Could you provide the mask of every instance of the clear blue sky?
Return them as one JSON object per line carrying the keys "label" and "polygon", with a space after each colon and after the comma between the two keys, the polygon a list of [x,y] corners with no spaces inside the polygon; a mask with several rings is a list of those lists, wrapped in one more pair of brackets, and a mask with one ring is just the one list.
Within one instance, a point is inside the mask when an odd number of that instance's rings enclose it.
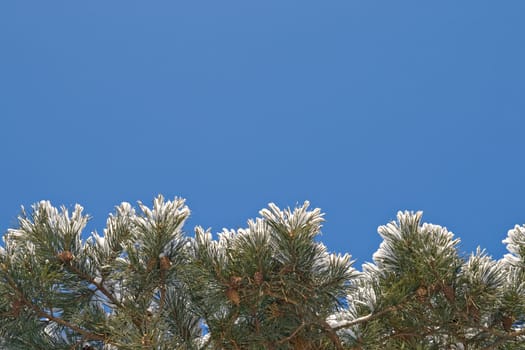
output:
{"label": "clear blue sky", "polygon": [[290,1],[276,0],[254,1],[16,1],[0,3],[0,231],[15,225],[20,206],[48,198],[56,205],[81,203],[93,217],[89,229],[101,231],[108,213],[122,201],[150,203],[157,194],[186,197],[193,213],[187,229],[190,234],[197,223],[218,232],[223,227],[241,227],[270,201],[284,207],[308,200],[327,213],[322,239],[332,251],[351,253],[360,264],[370,259],[380,242],[376,227],[393,219],[398,210],[423,210],[425,221],[446,226],[462,239],[462,250],[470,253],[478,244],[499,258],[505,251],[501,241],[510,227],[525,223],[525,1]]}

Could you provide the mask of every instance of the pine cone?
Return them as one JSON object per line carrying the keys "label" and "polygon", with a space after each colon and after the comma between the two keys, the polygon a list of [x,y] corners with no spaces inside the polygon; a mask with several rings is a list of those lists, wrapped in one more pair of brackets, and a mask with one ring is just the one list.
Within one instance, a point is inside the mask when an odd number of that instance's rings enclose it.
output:
{"label": "pine cone", "polygon": [[263,275],[260,271],[256,271],[254,274],[254,281],[257,285],[261,285],[264,279]]}
{"label": "pine cone", "polygon": [[240,304],[240,298],[239,294],[236,290],[232,288],[228,288],[226,291],[226,295],[227,297],[234,305],[239,306]]}
{"label": "pine cone", "polygon": [[147,262],[146,271],[146,272],[150,272],[156,267],[157,263],[157,259],[156,258],[152,258]]}
{"label": "pine cone", "polygon": [[512,325],[514,322],[513,317],[509,316],[504,316],[502,319],[502,324],[503,328],[506,332],[510,332],[512,327]]}
{"label": "pine cone", "polygon": [[57,258],[63,263],[65,264],[69,264],[74,258],[73,254],[69,251],[67,250],[57,254]]}
{"label": "pine cone", "polygon": [[141,342],[143,346],[148,347],[152,345],[152,343],[151,336],[144,334],[142,338]]}
{"label": "pine cone", "polygon": [[277,318],[283,315],[277,303],[273,302],[269,307],[272,317]]}
{"label": "pine cone", "polygon": [[427,296],[428,292],[427,288],[424,286],[420,286],[416,291],[416,295],[419,297],[423,297]]}
{"label": "pine cone", "polygon": [[161,271],[168,271],[171,266],[171,262],[168,257],[164,256],[160,259],[160,267]]}
{"label": "pine cone", "polygon": [[417,300],[422,303],[423,302],[424,302],[428,294],[428,291],[426,287],[424,286],[420,286],[415,292]]}
{"label": "pine cone", "polygon": [[12,304],[12,315],[16,317],[19,316],[20,313],[22,308],[24,305],[22,301],[20,300],[15,300]]}
{"label": "pine cone", "polygon": [[237,289],[239,287],[242,280],[242,277],[236,276],[232,276],[230,279],[230,287],[233,288]]}
{"label": "pine cone", "polygon": [[449,285],[443,285],[443,292],[446,298],[450,303],[454,303],[455,301],[455,292],[453,287]]}

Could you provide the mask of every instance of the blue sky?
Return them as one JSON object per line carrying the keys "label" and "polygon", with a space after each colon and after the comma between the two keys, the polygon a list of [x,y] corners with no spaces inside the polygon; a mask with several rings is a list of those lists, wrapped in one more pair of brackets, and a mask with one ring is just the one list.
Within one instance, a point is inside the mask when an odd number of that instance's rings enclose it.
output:
{"label": "blue sky", "polygon": [[193,214],[186,231],[198,224],[216,230],[241,227],[271,201],[285,208],[307,200],[327,213],[322,239],[332,251],[351,253],[361,263],[370,260],[380,241],[376,227],[393,219],[398,210],[424,210],[424,220],[446,226],[462,239],[462,250],[470,253],[478,244],[499,258],[505,251],[501,241],[512,226],[525,223],[525,137],[525,1],[282,1],[3,1],[0,5],[0,147],[1,173],[0,230],[4,232],[15,225],[20,206],[49,198],[55,205],[80,203],[93,218],[88,229],[102,231],[108,213],[122,201],[150,203],[157,194],[186,197]]}

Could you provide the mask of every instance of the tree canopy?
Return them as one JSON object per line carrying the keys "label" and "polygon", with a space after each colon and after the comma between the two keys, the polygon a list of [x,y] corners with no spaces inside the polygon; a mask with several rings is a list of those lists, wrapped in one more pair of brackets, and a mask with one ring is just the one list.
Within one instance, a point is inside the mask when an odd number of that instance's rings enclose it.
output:
{"label": "tree canopy", "polygon": [[319,239],[324,216],[320,209],[310,209],[308,202],[293,209],[281,209],[272,204],[260,211],[260,217],[248,221],[247,227],[235,230],[225,230],[214,236],[211,231],[196,226],[193,236],[184,232],[184,224],[191,212],[182,198],[167,200],[158,195],[151,208],[139,202],[137,207],[122,202],[109,217],[102,233],[83,234],[88,218],[78,204],[71,210],[53,207],[49,201],[36,202],[29,211],[21,210],[17,227],[7,230],[0,252],[0,348],[11,349],[335,349],[525,349],[525,226],[515,226],[504,241],[509,253],[497,261],[480,248],[467,257],[459,253],[459,240],[444,227],[422,222],[422,212],[399,212],[395,221],[379,227],[378,231],[383,240],[370,262],[356,270],[350,256],[330,253]]}

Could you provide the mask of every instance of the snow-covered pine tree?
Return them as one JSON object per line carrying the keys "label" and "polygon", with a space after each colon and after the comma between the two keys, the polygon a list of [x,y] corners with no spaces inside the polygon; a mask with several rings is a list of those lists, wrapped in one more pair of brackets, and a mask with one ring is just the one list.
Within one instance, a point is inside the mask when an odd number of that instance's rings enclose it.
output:
{"label": "snow-covered pine tree", "polygon": [[383,240],[371,263],[364,264],[361,272],[354,269],[349,255],[331,255],[318,239],[323,219],[320,209],[309,210],[308,203],[294,209],[282,210],[272,204],[244,229],[222,231],[215,240],[210,231],[197,226],[194,237],[184,235],[183,226],[190,213],[182,198],[167,201],[160,195],[150,208],[139,202],[137,209],[124,202],[110,215],[102,236],[95,232],[85,241],[82,231],[89,219],[77,205],[71,214],[64,208],[58,209],[45,201],[35,204],[30,212],[22,211],[17,228],[8,230],[4,237],[4,248],[0,248],[0,349],[371,349],[525,349],[525,226],[516,226],[504,241],[510,253],[497,262],[480,249],[466,258],[458,252],[459,240],[443,227],[421,223],[421,213],[400,212],[396,221],[378,228]]}
{"label": "snow-covered pine tree", "polygon": [[328,317],[344,307],[343,301],[353,288],[351,281],[359,276],[351,266],[350,256],[329,254],[324,245],[316,241],[323,219],[319,209],[309,211],[307,201],[302,207],[296,208],[293,212],[289,209],[283,211],[273,204],[261,211],[262,218],[248,222],[248,228],[235,231],[223,231],[217,240],[213,240],[210,232],[197,227],[192,262],[191,276],[188,280],[193,302],[199,307],[198,312],[208,327],[210,348],[216,349],[344,349],[343,345],[337,334],[327,322]]}
{"label": "snow-covered pine tree", "polygon": [[524,277],[525,255],[525,229],[518,227],[510,231],[506,242],[511,254],[496,262],[480,249],[468,257],[461,257],[458,251],[459,239],[455,239],[444,227],[421,223],[422,212],[398,212],[397,221],[378,228],[383,241],[373,257],[374,263],[365,263],[356,292],[348,294],[348,309],[334,315],[332,324],[351,349],[484,349],[525,349],[525,281]]}
{"label": "snow-covered pine tree", "polygon": [[121,204],[107,220],[107,226],[102,236],[95,233],[86,241],[82,241],[82,231],[88,220],[78,204],[70,215],[65,208],[59,210],[46,201],[35,204],[31,213],[22,212],[18,228],[9,230],[5,237],[5,251],[1,254],[0,281],[0,331],[8,349],[73,349],[77,348],[140,349],[161,349],[192,348],[201,334],[199,319],[191,310],[184,282],[180,280],[181,270],[189,261],[188,249],[189,241],[183,234],[182,227],[190,212],[182,199],[166,201],[159,195],[151,209],[139,202],[139,213],[127,203]]}

